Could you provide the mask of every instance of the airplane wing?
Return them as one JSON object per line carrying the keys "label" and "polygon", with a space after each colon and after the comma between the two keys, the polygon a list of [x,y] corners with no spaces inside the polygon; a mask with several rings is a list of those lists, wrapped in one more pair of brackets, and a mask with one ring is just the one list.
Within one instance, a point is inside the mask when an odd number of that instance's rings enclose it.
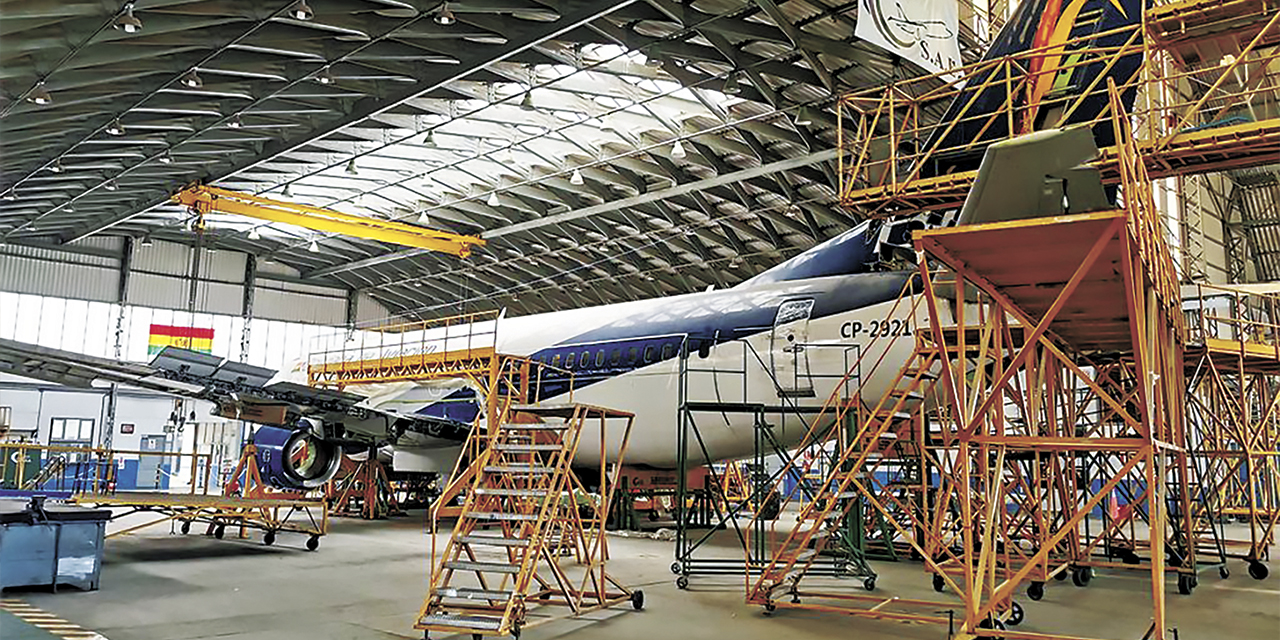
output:
{"label": "airplane wing", "polygon": [[368,406],[364,396],[283,381],[271,381],[277,376],[274,370],[245,364],[190,350],[166,347],[147,365],[93,356],[0,338],[0,372],[80,388],[89,388],[96,381],[120,384],[212,402],[219,416],[275,426],[292,427],[300,416],[320,418],[327,425],[340,426],[340,437],[379,441],[411,431],[435,439],[456,443],[465,439],[471,425],[426,416],[388,411]]}

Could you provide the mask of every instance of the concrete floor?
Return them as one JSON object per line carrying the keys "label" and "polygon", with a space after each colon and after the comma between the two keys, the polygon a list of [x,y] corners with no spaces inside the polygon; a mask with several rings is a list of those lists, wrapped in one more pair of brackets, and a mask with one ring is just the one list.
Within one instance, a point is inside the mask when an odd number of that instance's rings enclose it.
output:
{"label": "concrete floor", "polygon": [[[6,592],[6,597],[19,598],[114,640],[251,639],[291,640],[421,638],[411,627],[426,587],[428,540],[421,514],[379,523],[337,519],[316,553],[302,551],[303,537],[285,535],[271,548],[256,541],[217,540],[200,535],[169,535],[166,526],[109,541],[99,592]],[[646,610],[636,613],[628,607],[589,614],[585,619],[556,621],[525,631],[525,640],[571,637],[622,640],[732,638],[744,640],[798,637],[880,639],[943,639],[947,630],[938,626],[879,621],[805,611],[781,611],[771,617],[743,603],[741,579],[692,577],[690,590],[678,591],[669,572],[672,543],[637,538],[611,538],[614,576],[646,592]],[[1051,582],[1042,602],[1021,598],[1028,620],[1018,629],[1103,638],[1138,639],[1148,626],[1148,586],[1142,573],[1109,572],[1098,574],[1088,588],[1075,588],[1068,582]],[[1280,635],[1280,567],[1273,563],[1271,577],[1261,582],[1248,578],[1243,563],[1235,561],[1228,581],[1206,571],[1193,596],[1180,596],[1169,582],[1169,621],[1184,638],[1223,638],[1276,640]],[[878,563],[879,594],[939,600],[920,565],[913,563]]]}

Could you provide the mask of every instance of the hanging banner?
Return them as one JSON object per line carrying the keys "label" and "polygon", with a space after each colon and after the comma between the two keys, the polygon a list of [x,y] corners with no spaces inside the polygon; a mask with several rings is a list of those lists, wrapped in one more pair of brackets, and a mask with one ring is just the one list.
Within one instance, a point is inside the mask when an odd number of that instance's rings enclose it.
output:
{"label": "hanging banner", "polygon": [[214,332],[213,328],[182,327],[156,324],[151,324],[148,346],[148,355],[154,355],[167,346],[171,346],[206,353],[212,353]]}
{"label": "hanging banner", "polygon": [[859,0],[855,36],[914,63],[931,72],[940,72],[959,67],[961,63],[958,36],[958,3],[954,0]]}

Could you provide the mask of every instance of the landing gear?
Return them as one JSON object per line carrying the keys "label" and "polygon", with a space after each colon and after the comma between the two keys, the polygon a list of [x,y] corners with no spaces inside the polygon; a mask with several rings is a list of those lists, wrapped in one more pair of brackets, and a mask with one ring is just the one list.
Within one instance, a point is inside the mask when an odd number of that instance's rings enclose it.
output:
{"label": "landing gear", "polygon": [[308,551],[314,551],[318,548],[320,541],[319,535],[312,535],[307,541],[305,546]]}
{"label": "landing gear", "polygon": [[865,590],[870,591],[874,591],[876,586],[876,576],[868,576],[863,581],[863,586]]}
{"label": "landing gear", "polygon": [[1256,560],[1251,560],[1248,566],[1248,572],[1250,576],[1256,580],[1263,580],[1267,578],[1269,574],[1269,568],[1264,564]]}
{"label": "landing gear", "polygon": [[1178,590],[1181,595],[1190,595],[1194,590],[1198,582],[1196,576],[1192,574],[1180,574],[1178,577]]}
{"label": "landing gear", "polygon": [[641,590],[636,590],[631,593],[630,600],[634,610],[639,611],[644,609],[644,592]]}
{"label": "landing gear", "polygon": [[276,539],[276,532],[268,530],[264,535],[263,541],[264,545],[269,546],[273,545]]}
{"label": "landing gear", "polygon": [[1092,569],[1089,567],[1077,567],[1072,570],[1071,576],[1073,584],[1078,587],[1084,587],[1088,585],[1092,577]]}
{"label": "landing gear", "polygon": [[934,574],[932,581],[932,586],[935,591],[940,593],[944,591],[945,587],[945,581],[941,575],[942,574]]}
{"label": "landing gear", "polygon": [[1034,601],[1040,601],[1044,595],[1044,583],[1036,581],[1037,582],[1031,582],[1027,589],[1027,596]]}

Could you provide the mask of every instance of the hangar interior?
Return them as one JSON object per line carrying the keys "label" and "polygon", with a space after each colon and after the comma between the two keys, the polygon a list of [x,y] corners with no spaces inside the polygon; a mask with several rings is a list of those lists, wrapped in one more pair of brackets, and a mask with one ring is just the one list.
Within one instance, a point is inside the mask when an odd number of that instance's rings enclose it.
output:
{"label": "hangar interior", "polygon": [[1272,0],[135,0],[4,0],[0,13],[0,638],[332,638],[776,636],[923,638],[1273,638],[1280,629],[1280,592],[1271,573],[1280,501],[1280,6]]}

